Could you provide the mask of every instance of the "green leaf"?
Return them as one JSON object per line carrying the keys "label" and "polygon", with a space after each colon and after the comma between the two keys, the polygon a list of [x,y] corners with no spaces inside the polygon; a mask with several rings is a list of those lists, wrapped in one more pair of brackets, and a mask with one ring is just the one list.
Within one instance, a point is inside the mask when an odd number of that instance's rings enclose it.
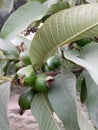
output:
{"label": "green leaf", "polygon": [[63,123],[66,130],[79,130],[79,128],[77,120],[77,116],[76,99],[76,79],[74,75],[73,74],[73,73],[65,71],[65,72],[62,73],[57,76],[56,77],[52,87],[48,93],[48,97],[51,104],[54,110]]}
{"label": "green leaf", "polygon": [[55,13],[59,11],[70,7],[69,3],[67,2],[57,2],[56,4],[52,4],[45,15],[42,19],[42,22],[45,22],[45,20]]}
{"label": "green leaf", "polygon": [[16,47],[12,44],[8,42],[3,40],[4,39],[0,39],[0,49],[4,51],[9,52],[7,53],[13,55],[11,56],[12,58],[19,57],[19,53]]}
{"label": "green leaf", "polygon": [[70,5],[66,2],[58,2],[58,3],[51,5],[51,6],[47,12],[46,14],[53,14],[59,11],[70,7]]}
{"label": "green leaf", "polygon": [[27,39],[26,37],[20,36],[16,36],[15,38],[11,40],[11,44],[12,43],[16,46],[20,46],[22,42],[23,43],[24,43],[27,49],[29,49],[30,48],[31,40]]}
{"label": "green leaf", "polygon": [[97,128],[98,128],[98,85],[96,85],[94,81],[92,79],[89,74],[86,73],[85,75],[85,79],[87,88],[87,96],[88,94],[87,98],[87,102],[86,103],[88,112],[90,116],[90,117]]}
{"label": "green leaf", "polygon": [[36,119],[39,125],[40,130],[61,130],[59,126],[55,120],[53,116],[53,112],[52,111],[49,103],[46,96],[43,94],[36,94],[32,101],[31,105],[31,109],[32,113]]}
{"label": "green leaf", "polygon": [[68,51],[64,51],[64,54],[65,58],[83,67],[88,71],[94,81],[98,84],[98,65],[97,67],[98,63],[98,57],[97,59],[98,55],[98,43],[91,43],[85,46],[83,51],[82,52],[80,57],[76,57],[74,54],[69,51],[67,52]]}
{"label": "green leaf", "polygon": [[8,61],[1,61],[0,59],[0,75],[1,77],[4,73],[4,67],[6,66],[7,62]]}
{"label": "green leaf", "polygon": [[7,112],[8,103],[10,91],[10,83],[8,82],[6,83],[5,83],[1,85],[0,86],[0,130],[10,130],[9,122]]}
{"label": "green leaf", "polygon": [[85,5],[77,6],[72,8],[63,10],[51,16],[44,24],[36,34],[33,39],[30,49],[30,56],[32,63],[33,67],[35,65],[39,65],[39,67],[42,63],[51,52],[52,51],[58,47],[67,43],[73,41],[83,38],[87,36],[91,37],[92,36],[97,36],[98,34],[98,14],[95,12],[98,12],[98,4],[87,4]]}
{"label": "green leaf", "polygon": [[25,4],[18,9],[13,13],[10,16],[4,24],[4,25],[1,31],[1,37],[7,40],[12,40],[12,38],[13,38],[18,34],[23,31],[34,21],[40,20],[45,14],[48,8],[47,9],[47,4],[42,4],[38,2],[34,1],[30,1],[32,2],[27,2],[29,3]]}
{"label": "green leaf", "polygon": [[77,113],[78,121],[80,129],[81,130],[95,130],[94,126],[91,124],[92,123],[88,121],[80,111],[81,110],[77,109]]}
{"label": "green leaf", "polygon": [[85,81],[85,78],[84,78],[81,85],[81,89],[80,98],[82,103],[86,103],[85,102],[87,99],[87,89]]}
{"label": "green leaf", "polygon": [[27,0],[30,1],[37,1],[41,3],[43,3],[47,0]]}

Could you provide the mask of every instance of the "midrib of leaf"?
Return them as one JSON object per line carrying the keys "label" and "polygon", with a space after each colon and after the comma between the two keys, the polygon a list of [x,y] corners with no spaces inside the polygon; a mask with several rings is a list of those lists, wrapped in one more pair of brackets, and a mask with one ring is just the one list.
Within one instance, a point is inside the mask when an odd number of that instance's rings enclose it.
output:
{"label": "midrib of leaf", "polygon": [[[55,46],[55,39],[53,37],[54,34],[52,34],[51,29],[51,25],[49,25],[53,19],[53,17],[55,18],[57,29],[56,27],[56,31],[58,31],[57,16],[58,17],[61,15],[58,15],[63,13],[63,11],[60,11],[60,14],[59,12],[54,15],[54,16],[50,17],[51,18],[46,21],[46,25],[41,28],[38,32],[37,34],[37,38],[35,34],[34,40],[35,39],[34,43],[35,42],[37,44],[36,40],[38,37],[41,43],[41,46],[44,46],[43,49],[43,50],[42,52],[42,47],[40,50],[39,43],[37,47],[37,45],[35,46],[34,44],[34,47],[38,49],[38,51],[37,53],[34,49],[32,54],[31,50],[32,52],[33,43],[31,44],[31,48],[30,52],[32,64],[34,65],[38,65],[40,66],[44,60],[48,57],[50,53],[54,51],[54,50],[60,46],[61,46],[69,42],[74,41],[78,39],[80,39],[80,38],[82,35],[83,34],[87,32],[97,26],[98,26],[98,22],[94,23],[93,22],[85,28],[84,27],[84,30],[82,26],[82,30],[78,32],[79,31],[74,32],[76,33],[70,37],[66,38],[65,39],[64,41],[60,42],[62,39],[60,41],[59,34],[58,32],[57,35],[59,36],[57,36],[59,40],[59,44],[58,42]],[[44,41],[40,39],[42,38],[41,30],[43,31],[45,39],[47,39],[48,43],[49,43],[48,46],[45,46],[44,42],[43,44],[42,42]],[[47,26],[48,24],[49,28],[49,31],[51,34],[52,39],[53,43],[53,44],[52,46],[51,39],[49,39],[47,35],[48,35],[46,31],[47,31],[45,28],[45,26]],[[34,64],[33,58],[34,54],[38,60],[39,59],[40,60],[36,62],[36,59]],[[70,13],[73,9],[73,8],[69,10],[69,8],[68,10],[67,8],[65,13],[68,13],[70,10]],[[62,22],[63,25],[60,26],[62,26],[65,24]],[[66,30],[62,31],[65,32],[65,31]],[[46,50],[46,55],[45,53]],[[83,4],[82,6],[84,6]],[[77,11],[76,9],[75,11]],[[88,5],[87,6],[88,8]],[[87,37],[87,34],[86,35]],[[44,51],[44,54],[43,52]]]}
{"label": "midrib of leaf", "polygon": [[56,48],[65,44],[72,41],[77,37],[87,31],[93,28],[94,26],[95,28],[98,24],[98,23],[95,24],[89,27],[84,30],[83,30],[75,35],[69,39],[63,42],[55,48],[56,50]]}
{"label": "midrib of leaf", "polygon": [[[52,112],[48,105],[45,97],[44,94],[41,94],[37,95],[38,96],[37,101],[35,99],[35,103],[33,100],[33,106],[37,105],[37,103],[38,105],[40,101],[40,103],[43,102],[47,109],[51,117],[52,122],[54,122],[56,127],[57,127],[57,130],[60,130],[60,128],[56,122],[52,114]],[[39,126],[41,124],[41,120],[42,116],[40,116],[39,119],[38,124],[39,122]],[[40,99],[40,95],[42,97],[42,99]],[[44,106],[43,105],[43,107],[44,107]],[[32,110],[32,107],[31,108]],[[36,118],[36,117],[35,116],[35,118]],[[44,127],[44,124],[43,125]]]}
{"label": "midrib of leaf", "polygon": [[52,120],[55,124],[57,126],[58,130],[60,130],[60,129],[57,124],[54,118],[53,117],[52,112],[51,112],[49,107],[47,103],[43,94],[42,93],[42,97],[43,101],[45,104],[52,118]]}
{"label": "midrib of leaf", "polygon": [[[56,46],[56,47],[51,49],[50,52],[49,52],[45,55],[41,54],[44,56],[43,62],[45,58],[46,59],[50,53],[51,53],[60,46],[61,46],[67,43],[72,41],[77,37],[87,31],[93,28],[94,26],[95,28],[98,24],[98,23],[95,24],[83,30],[75,35],[71,37],[70,38],[70,39],[65,40],[67,41],[62,42]],[[52,48],[52,45],[51,46]]]}

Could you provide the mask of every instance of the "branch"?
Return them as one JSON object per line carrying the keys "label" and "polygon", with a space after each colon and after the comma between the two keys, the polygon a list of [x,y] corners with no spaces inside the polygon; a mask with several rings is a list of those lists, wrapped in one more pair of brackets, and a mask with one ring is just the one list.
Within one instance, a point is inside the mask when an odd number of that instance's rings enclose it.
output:
{"label": "branch", "polygon": [[13,59],[8,58],[0,57],[0,61],[1,60],[13,61],[14,60],[15,61],[19,61],[21,59],[19,58],[15,58],[17,59],[11,58]]}

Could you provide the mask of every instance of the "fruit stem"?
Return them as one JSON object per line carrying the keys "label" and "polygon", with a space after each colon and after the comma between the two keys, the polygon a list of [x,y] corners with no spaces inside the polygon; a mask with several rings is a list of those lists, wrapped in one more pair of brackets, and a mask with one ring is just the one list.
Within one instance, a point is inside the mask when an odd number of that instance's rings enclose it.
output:
{"label": "fruit stem", "polygon": [[73,73],[77,73],[82,72],[83,68],[78,68],[71,70]]}
{"label": "fruit stem", "polygon": [[61,71],[59,70],[57,71],[52,71],[46,72],[44,73],[48,76],[56,76],[56,75],[61,73]]}

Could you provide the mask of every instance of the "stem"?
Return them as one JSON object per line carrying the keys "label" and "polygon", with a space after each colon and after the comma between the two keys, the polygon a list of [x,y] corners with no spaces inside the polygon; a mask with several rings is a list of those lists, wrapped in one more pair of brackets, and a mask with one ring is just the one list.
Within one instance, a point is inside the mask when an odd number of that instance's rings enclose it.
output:
{"label": "stem", "polygon": [[59,69],[58,71],[54,71],[46,72],[44,73],[48,76],[56,76],[56,75],[61,73],[61,71]]}
{"label": "stem", "polygon": [[77,73],[82,72],[83,68],[78,68],[71,70],[73,73]]}
{"label": "stem", "polygon": [[6,80],[11,81],[12,79],[12,77],[0,76],[0,80]]}

